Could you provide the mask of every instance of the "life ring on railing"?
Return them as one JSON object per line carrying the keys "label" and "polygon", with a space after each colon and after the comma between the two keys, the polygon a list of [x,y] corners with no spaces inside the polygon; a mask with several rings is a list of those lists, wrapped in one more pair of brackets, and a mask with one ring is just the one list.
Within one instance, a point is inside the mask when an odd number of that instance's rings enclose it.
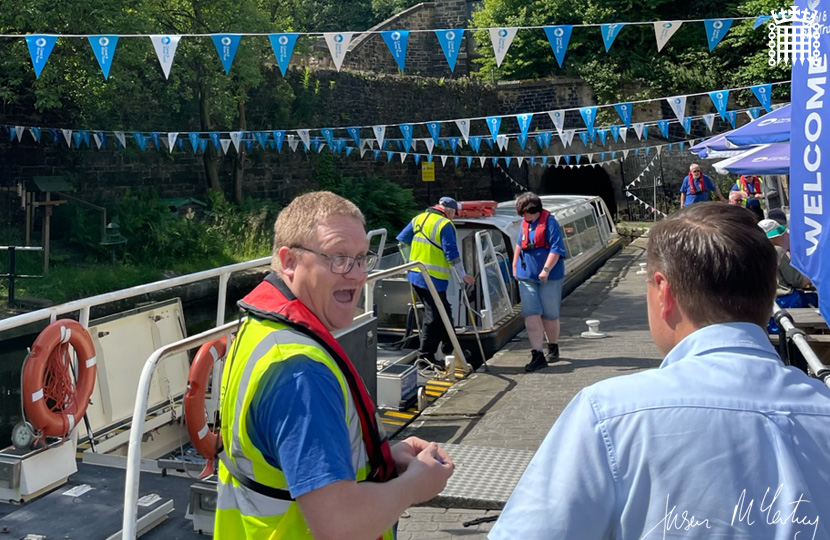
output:
{"label": "life ring on railing", "polygon": [[219,447],[219,435],[208,427],[205,403],[205,397],[211,372],[216,361],[226,355],[227,341],[226,336],[203,344],[196,354],[190,367],[186,391],[184,399],[184,414],[191,445],[205,458],[211,460],[217,458]]}
{"label": "life ring on railing", "polygon": [[[36,430],[47,436],[62,437],[70,433],[85,414],[96,381],[97,365],[94,344],[87,330],[79,322],[69,319],[61,319],[50,324],[38,335],[25,361],[22,376],[22,388],[24,413]],[[77,356],[77,380],[72,381],[72,360],[68,353],[71,345]]]}

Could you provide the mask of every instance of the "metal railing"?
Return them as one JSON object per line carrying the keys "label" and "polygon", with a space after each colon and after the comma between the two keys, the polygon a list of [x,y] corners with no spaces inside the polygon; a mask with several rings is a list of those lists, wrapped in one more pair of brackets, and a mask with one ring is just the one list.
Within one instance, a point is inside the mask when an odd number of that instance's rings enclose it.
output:
{"label": "metal railing", "polygon": [[773,316],[780,329],[779,334],[779,338],[784,346],[783,340],[788,340],[792,341],[804,358],[816,378],[822,381],[830,388],[830,368],[822,363],[810,346],[808,342],[806,333],[800,328],[795,327],[791,316],[787,313],[786,309],[782,308],[775,304],[773,312]]}
{"label": "metal railing", "polygon": [[[139,379],[127,453],[127,460],[122,528],[122,540],[135,540],[138,508],[141,456],[141,447],[152,378],[158,364],[164,359],[172,355],[189,350],[217,338],[230,335],[239,326],[239,321],[233,321],[196,335],[165,346],[155,351],[146,361]],[[402,273],[416,267],[421,268],[428,289],[435,300],[441,320],[447,328],[449,336],[454,348],[456,362],[461,364],[466,370],[470,369],[454,331],[450,318],[438,296],[437,290],[423,263],[411,262],[394,268],[373,273],[368,277],[367,284],[389,276]],[[370,314],[364,307],[364,312],[354,318],[361,321]],[[450,376],[454,377],[454,366],[449,366]]]}

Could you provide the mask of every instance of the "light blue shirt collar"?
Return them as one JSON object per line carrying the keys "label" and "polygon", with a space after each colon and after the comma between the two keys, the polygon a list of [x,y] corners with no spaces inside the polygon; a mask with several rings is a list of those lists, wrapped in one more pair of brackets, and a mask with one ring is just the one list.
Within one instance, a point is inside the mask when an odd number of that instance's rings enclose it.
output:
{"label": "light blue shirt collar", "polygon": [[680,341],[666,356],[661,364],[660,368],[664,368],[684,358],[695,356],[701,356],[716,349],[753,349],[757,354],[780,361],[780,357],[772,346],[764,329],[754,323],[738,322],[732,322],[709,325],[693,332]]}

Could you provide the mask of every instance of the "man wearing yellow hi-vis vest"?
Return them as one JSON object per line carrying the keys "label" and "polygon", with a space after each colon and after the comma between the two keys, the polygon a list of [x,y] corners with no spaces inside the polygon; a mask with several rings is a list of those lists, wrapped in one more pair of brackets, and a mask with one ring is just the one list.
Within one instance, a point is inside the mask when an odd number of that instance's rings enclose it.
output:
{"label": "man wearing yellow hi-vis vest", "polygon": [[[452,317],[452,311],[447,296],[447,289],[453,267],[464,283],[471,285],[475,283],[474,277],[466,274],[457,247],[455,225],[451,222],[458,209],[458,204],[452,197],[441,197],[438,204],[415,217],[397,237],[398,241],[411,246],[409,261],[424,263],[437,291],[448,317]],[[408,272],[408,279],[424,307],[424,316],[419,333],[419,357],[433,365],[436,361],[435,355],[441,342],[444,354],[450,354],[453,348],[446,328],[443,323],[437,310],[437,304],[428,289],[420,268],[414,268]]]}
{"label": "man wearing yellow hi-vis vest", "polygon": [[221,540],[329,539],[334,538],[394,540],[397,519],[408,506],[432,498],[443,489],[455,465],[438,445],[413,437],[390,446],[364,383],[330,331],[350,326],[366,277],[378,260],[369,250],[362,213],[354,204],[330,192],[313,192],[297,198],[281,212],[276,222],[271,274],[238,304],[247,314],[226,359],[221,388],[221,429],[222,441],[214,538]]}

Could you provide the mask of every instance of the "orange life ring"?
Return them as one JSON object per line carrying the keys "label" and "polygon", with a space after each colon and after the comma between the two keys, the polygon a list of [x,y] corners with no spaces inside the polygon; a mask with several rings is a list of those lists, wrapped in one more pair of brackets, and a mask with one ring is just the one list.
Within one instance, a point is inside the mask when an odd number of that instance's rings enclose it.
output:
{"label": "orange life ring", "polygon": [[[85,414],[96,381],[97,365],[94,345],[88,332],[79,322],[69,319],[61,319],[50,324],[38,335],[24,364],[22,382],[24,413],[35,428],[47,436],[62,437],[70,433]],[[71,359],[68,354],[70,344],[76,352],[78,373],[74,383],[72,379]]]}
{"label": "orange life ring", "polygon": [[184,415],[190,440],[194,448],[206,459],[215,459],[218,454],[219,435],[208,427],[205,403],[205,397],[211,372],[216,361],[226,355],[227,338],[223,337],[203,344],[198,351],[192,363],[189,371],[187,387],[184,399]]}

